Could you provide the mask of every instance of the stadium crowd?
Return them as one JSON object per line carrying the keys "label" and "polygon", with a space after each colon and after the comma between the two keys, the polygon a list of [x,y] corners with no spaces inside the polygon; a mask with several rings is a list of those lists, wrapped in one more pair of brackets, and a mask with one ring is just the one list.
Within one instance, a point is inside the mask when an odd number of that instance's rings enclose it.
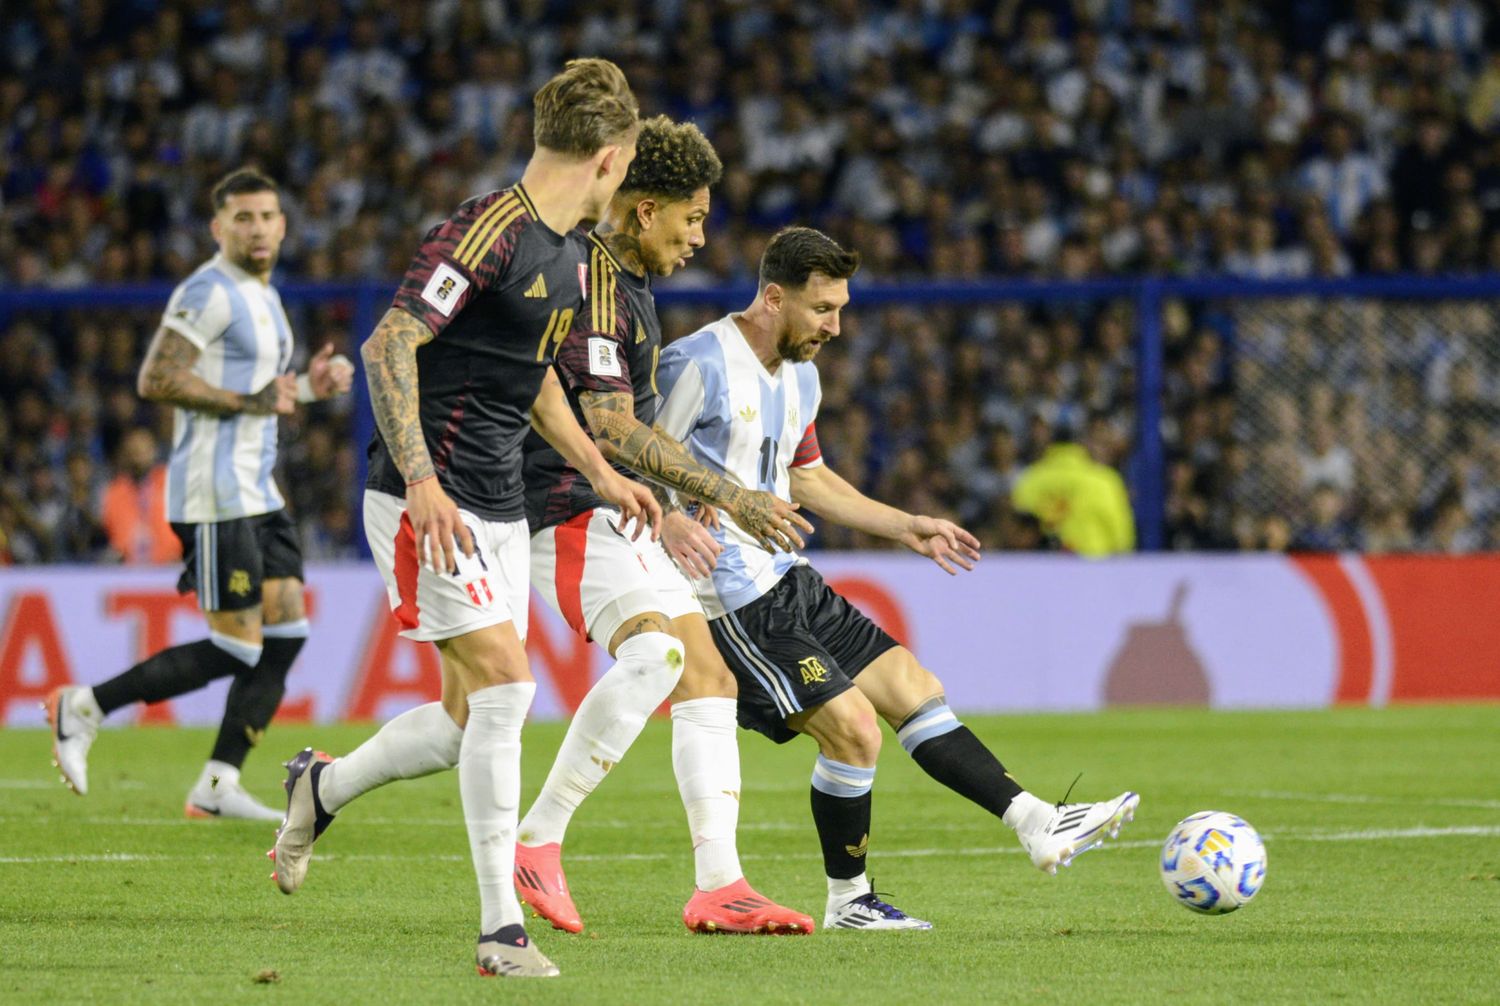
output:
{"label": "stadium crowd", "polygon": [[[646,110],[696,121],[726,163],[704,251],[673,285],[750,281],[766,237],[789,221],[819,226],[865,255],[844,335],[823,354],[825,453],[855,482],[905,509],[956,514],[991,547],[1045,547],[1050,536],[1008,502],[1018,473],[1060,438],[1083,444],[1095,460],[1130,473],[1137,321],[1130,303],[860,306],[859,286],[886,280],[1199,275],[1275,278],[1500,271],[1500,23],[1473,0],[1272,1],[779,0],[771,3],[502,0],[229,0],[225,2],[23,0],[0,9],[0,287],[58,289],[180,279],[210,253],[205,192],[229,168],[253,162],[282,181],[289,225],[279,280],[398,277],[422,232],[466,197],[513,181],[531,149],[529,95],[569,54],[600,53],[621,62]],[[1175,547],[1473,551],[1500,548],[1500,354],[1484,307],[1265,302],[1235,306],[1170,303],[1165,310],[1168,545]],[[81,309],[0,313],[0,562],[152,558],[151,475],[170,433],[169,417],[135,398],[134,375],[160,310]],[[313,558],[358,555],[352,506],[358,450],[348,406],[321,405],[285,427],[283,482]],[[352,351],[361,338],[346,303],[294,311],[300,345]],[[677,308],[664,312],[668,339],[722,311]],[[829,532],[823,546],[873,545]]]}

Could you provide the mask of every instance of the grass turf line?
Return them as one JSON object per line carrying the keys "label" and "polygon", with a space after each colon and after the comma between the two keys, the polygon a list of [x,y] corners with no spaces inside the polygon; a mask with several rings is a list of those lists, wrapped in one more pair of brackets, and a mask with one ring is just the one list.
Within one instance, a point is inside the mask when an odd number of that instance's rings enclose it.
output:
{"label": "grass turf line", "polygon": [[[271,827],[246,822],[182,822],[181,803],[212,741],[208,730],[107,730],[94,747],[88,798],[55,787],[44,731],[0,730],[0,1002],[467,1002],[471,1001],[645,1003],[948,1002],[1372,1001],[1491,1002],[1500,961],[1500,709],[1478,706],[1284,713],[1122,712],[1077,716],[966,717],[1020,779],[1041,796],[1055,799],[1081,769],[1076,799],[1140,790],[1143,808],[1118,847],[1089,853],[1055,879],[1034,871],[1003,826],[925,777],[889,737],[877,778],[870,872],[893,903],[936,924],[932,933],[819,933],[809,938],[693,937],[679,923],[693,880],[685,823],[670,771],[670,724],[657,720],[573,822],[564,857],[587,931],[568,937],[533,921],[530,932],[564,972],[550,982],[480,981],[471,966],[478,911],[454,776],[389,785],[349,808],[321,841],[305,889],[287,899],[268,880]],[[753,885],[821,919],[824,883],[807,808],[812,744],[777,746],[742,733],[744,777],[740,846]],[[1204,808],[1237,811],[1268,836],[1267,886],[1248,908],[1224,918],[1197,917],[1173,903],[1156,877],[1156,846],[1177,819]],[[279,793],[279,761],[307,743],[342,753],[374,728],[276,726],[246,767],[245,784],[267,800]],[[524,772],[528,800],[540,784],[563,732],[559,723],[527,726]]]}

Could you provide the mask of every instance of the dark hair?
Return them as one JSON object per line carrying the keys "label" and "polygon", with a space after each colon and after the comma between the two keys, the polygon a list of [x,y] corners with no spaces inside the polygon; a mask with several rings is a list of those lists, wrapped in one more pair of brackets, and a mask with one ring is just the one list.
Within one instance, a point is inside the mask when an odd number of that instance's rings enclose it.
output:
{"label": "dark hair", "polygon": [[717,184],[722,174],[722,163],[710,142],[697,126],[690,122],[674,123],[664,115],[642,121],[636,143],[637,151],[619,191],[643,198],[658,197],[665,201],[689,200],[699,189]]}
{"label": "dark hair", "polygon": [[214,185],[211,191],[212,206],[215,211],[224,208],[230,196],[269,191],[279,196],[279,188],[274,180],[255,168],[240,168],[230,173]]}
{"label": "dark hair", "polygon": [[813,228],[795,226],[785,228],[773,236],[762,257],[759,272],[759,286],[762,290],[771,283],[790,288],[804,287],[813,273],[819,273],[831,279],[850,279],[859,268],[860,256],[858,252],[844,249],[828,236]]}
{"label": "dark hair", "polygon": [[636,128],[638,121],[638,104],[623,73],[617,65],[605,59],[587,58],[568,61],[564,70],[546,83],[534,96],[534,141],[537,146],[581,158],[591,157],[604,147],[620,140]]}

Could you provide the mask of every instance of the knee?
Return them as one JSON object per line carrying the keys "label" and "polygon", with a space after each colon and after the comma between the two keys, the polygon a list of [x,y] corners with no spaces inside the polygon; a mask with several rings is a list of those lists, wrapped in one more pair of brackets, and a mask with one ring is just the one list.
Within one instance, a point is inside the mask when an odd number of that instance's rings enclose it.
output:
{"label": "knee", "polygon": [[820,747],[825,756],[847,764],[862,766],[873,766],[877,761],[882,741],[882,736],[875,711],[865,702],[841,711],[826,727],[820,740]]}
{"label": "knee", "polygon": [[513,652],[507,647],[498,645],[483,648],[465,655],[463,662],[465,683],[469,692],[489,687],[530,681],[531,677],[524,650]]}
{"label": "knee", "polygon": [[649,631],[631,637],[625,640],[617,650],[617,657],[632,662],[638,675],[660,677],[669,690],[676,685],[684,672],[686,648],[680,639],[663,631]]}

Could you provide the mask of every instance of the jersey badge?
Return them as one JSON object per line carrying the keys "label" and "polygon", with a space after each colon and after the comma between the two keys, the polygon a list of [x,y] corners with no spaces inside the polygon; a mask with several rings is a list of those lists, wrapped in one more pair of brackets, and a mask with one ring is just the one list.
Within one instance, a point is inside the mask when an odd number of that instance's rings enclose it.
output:
{"label": "jersey badge", "polygon": [[588,341],[589,353],[589,372],[596,376],[622,377],[622,370],[616,344],[608,339],[600,337],[590,337]]}
{"label": "jersey badge", "polygon": [[531,285],[525,290],[523,296],[526,298],[539,299],[545,299],[548,295],[544,274],[539,273]]}
{"label": "jersey badge", "polygon": [[422,292],[422,299],[437,310],[445,317],[451,317],[460,299],[469,286],[469,281],[450,265],[443,263],[436,268]]}
{"label": "jersey badge", "polygon": [[795,406],[789,408],[787,421],[789,426],[795,427],[797,425],[798,417],[798,412]]}
{"label": "jersey badge", "polygon": [[830,672],[817,656],[810,656],[799,661],[798,665],[801,672],[803,684],[826,683],[830,678]]}
{"label": "jersey badge", "polygon": [[755,420],[758,414],[758,410],[748,405],[738,411],[738,416],[747,423]]}

